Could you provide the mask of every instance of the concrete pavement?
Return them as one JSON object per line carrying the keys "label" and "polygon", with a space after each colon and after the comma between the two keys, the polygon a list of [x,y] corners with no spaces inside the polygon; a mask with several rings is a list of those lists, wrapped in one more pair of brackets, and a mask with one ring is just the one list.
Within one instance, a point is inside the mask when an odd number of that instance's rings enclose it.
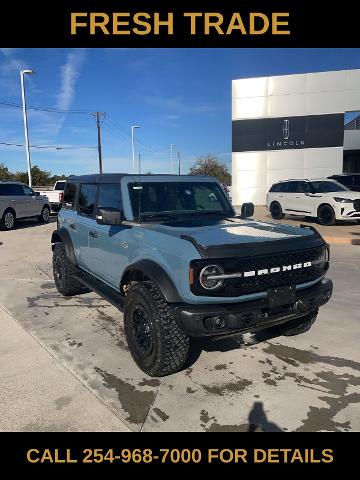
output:
{"label": "concrete pavement", "polygon": [[[359,305],[360,248],[352,246],[332,247],[331,275],[335,285],[334,295],[330,303],[322,309],[317,321],[311,330],[302,336],[270,338],[252,345],[249,338],[241,337],[193,346],[192,357],[187,370],[161,379],[148,378],[135,365],[128,351],[122,326],[122,315],[94,293],[68,298],[60,297],[52,280],[50,238],[54,226],[28,222],[12,232],[0,232],[0,303],[11,315],[3,313],[0,322],[8,324],[0,341],[0,385],[8,385],[6,389],[0,388],[3,413],[0,417],[0,429],[55,430],[122,429],[124,423],[132,431],[337,431],[360,430],[360,320]],[[32,346],[21,348],[22,341],[30,341]]]}
{"label": "concrete pavement", "polygon": [[0,323],[1,327],[0,346],[0,403],[1,407],[0,426],[1,431],[129,431],[128,427],[110,410],[75,376],[68,370],[43,346],[22,327],[4,308],[0,306]]}

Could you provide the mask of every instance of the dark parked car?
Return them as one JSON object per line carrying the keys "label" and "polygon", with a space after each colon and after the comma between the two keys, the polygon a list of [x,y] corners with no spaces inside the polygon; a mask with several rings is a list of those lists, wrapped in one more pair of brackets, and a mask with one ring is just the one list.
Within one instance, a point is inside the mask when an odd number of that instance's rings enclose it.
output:
{"label": "dark parked car", "polygon": [[329,178],[337,181],[347,187],[351,190],[360,192],[360,173],[356,173],[358,174],[350,174],[334,175],[327,177]]}

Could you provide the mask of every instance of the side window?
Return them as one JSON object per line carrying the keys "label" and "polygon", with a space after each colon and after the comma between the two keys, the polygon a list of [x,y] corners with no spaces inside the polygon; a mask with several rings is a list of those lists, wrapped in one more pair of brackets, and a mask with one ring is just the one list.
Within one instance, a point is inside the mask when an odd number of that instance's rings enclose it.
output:
{"label": "side window", "polygon": [[287,192],[290,193],[297,193],[298,191],[298,186],[300,182],[296,182],[296,181],[294,182],[289,182],[288,184],[288,188]]}
{"label": "side window", "polygon": [[109,208],[122,209],[122,205],[121,184],[100,184],[99,189],[98,208],[104,207]]}
{"label": "side window", "polygon": [[75,206],[74,205],[76,194],[76,183],[66,183],[65,189],[64,192],[64,197],[63,206],[66,208],[71,209]]}
{"label": "side window", "polygon": [[78,205],[78,210],[81,214],[89,216],[94,216],[94,210],[96,199],[97,185],[93,184],[82,184],[80,188],[79,198]]}
{"label": "side window", "polygon": [[278,189],[277,191],[282,193],[286,193],[288,192],[288,188],[289,184],[288,182],[283,182],[279,184],[278,185]]}
{"label": "side window", "polygon": [[15,184],[14,184],[10,187],[13,187],[10,189],[10,193],[8,193],[8,195],[15,196],[24,196],[25,194],[23,190],[21,185]]}
{"label": "side window", "polygon": [[300,193],[309,193],[310,189],[310,185],[309,182],[298,182],[298,187],[297,192]]}
{"label": "side window", "polygon": [[23,192],[22,194],[27,196],[31,196],[35,195],[35,192],[29,187],[25,185],[21,185],[22,192]]}

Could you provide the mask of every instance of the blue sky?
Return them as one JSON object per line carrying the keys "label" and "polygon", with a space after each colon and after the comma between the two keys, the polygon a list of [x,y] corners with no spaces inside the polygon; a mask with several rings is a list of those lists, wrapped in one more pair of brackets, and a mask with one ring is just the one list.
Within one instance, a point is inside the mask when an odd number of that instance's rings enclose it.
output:
{"label": "blue sky", "polygon": [[[181,153],[184,174],[199,155],[215,152],[224,163],[231,164],[231,80],[239,78],[355,68],[360,68],[360,49],[86,49],[0,49],[0,101],[21,103],[19,69],[32,68],[37,74],[27,78],[27,106],[48,107],[63,110],[105,111],[109,115],[102,124],[104,172],[131,171],[131,153],[130,126],[136,124],[142,127],[135,133],[142,144],[137,144],[137,153],[141,153],[142,171],[170,172],[170,144],[175,143]],[[57,113],[29,110],[30,141],[32,145],[73,146],[96,146],[97,139],[95,122],[90,113]],[[97,172],[97,149],[68,150],[38,149],[32,148],[32,163],[58,174],[78,174]],[[0,142],[24,143],[24,139],[21,109],[0,105]],[[0,160],[12,170],[26,170],[25,148],[0,145]]]}

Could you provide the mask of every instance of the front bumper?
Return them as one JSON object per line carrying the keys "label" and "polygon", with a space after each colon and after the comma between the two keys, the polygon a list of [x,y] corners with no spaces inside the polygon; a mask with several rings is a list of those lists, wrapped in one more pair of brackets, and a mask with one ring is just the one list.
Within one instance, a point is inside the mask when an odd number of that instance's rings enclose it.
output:
{"label": "front bumper", "polygon": [[341,220],[359,220],[360,218],[360,199],[356,200],[352,203],[337,203],[335,207],[336,217],[336,219]]}
{"label": "front bumper", "polygon": [[[246,302],[233,304],[193,305],[188,304],[175,306],[175,313],[177,322],[186,334],[192,337],[209,337],[240,333],[253,332],[299,318],[317,310],[321,306],[328,302],[332,295],[333,285],[331,279],[324,279],[315,285],[302,290],[296,290],[295,303],[270,308],[268,298]],[[220,318],[217,326],[215,318]]]}

